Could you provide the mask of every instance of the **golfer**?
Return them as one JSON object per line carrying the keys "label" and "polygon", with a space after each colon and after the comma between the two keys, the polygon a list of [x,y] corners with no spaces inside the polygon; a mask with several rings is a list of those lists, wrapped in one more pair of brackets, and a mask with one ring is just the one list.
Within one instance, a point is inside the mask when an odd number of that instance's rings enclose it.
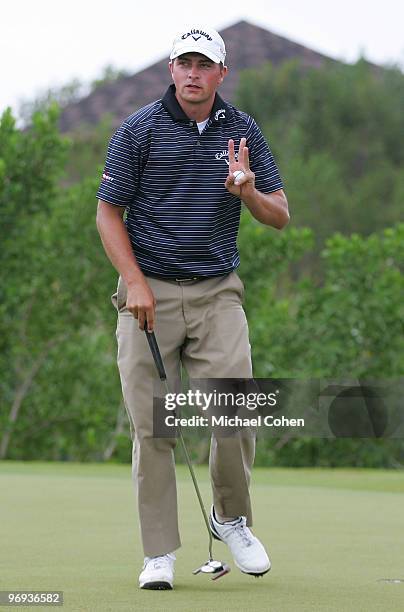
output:
{"label": "golfer", "polygon": [[[280,176],[269,147],[254,119],[223,100],[216,91],[227,75],[225,43],[216,31],[196,23],[178,34],[174,41],[168,65],[173,82],[162,98],[147,105],[126,118],[109,142],[105,168],[98,192],[97,226],[107,255],[119,274],[117,290],[111,298],[117,312],[118,365],[133,445],[132,466],[145,559],[138,583],[141,588],[169,589],[173,587],[175,552],[181,545],[178,526],[174,453],[176,438],[153,437],[153,384],[158,377],[144,330],[145,321],[149,331],[155,331],[169,381],[180,381],[182,364],[190,378],[253,378],[247,320],[243,309],[244,285],[235,271],[240,261],[236,243],[242,202],[259,222],[281,230],[289,221],[288,206]],[[255,436],[240,431],[228,437],[212,437],[209,463],[213,497],[209,524],[214,536],[227,544],[238,568],[247,574],[262,575],[272,566],[263,545],[251,532],[252,518],[249,487],[255,449]]]}

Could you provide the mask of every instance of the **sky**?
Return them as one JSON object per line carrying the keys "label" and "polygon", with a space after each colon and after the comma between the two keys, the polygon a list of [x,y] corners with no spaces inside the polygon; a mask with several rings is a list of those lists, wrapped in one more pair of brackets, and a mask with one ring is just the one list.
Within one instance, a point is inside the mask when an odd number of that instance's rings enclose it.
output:
{"label": "sky", "polygon": [[[354,62],[362,54],[370,61],[380,64],[399,65],[404,71],[404,3],[399,0],[386,0],[379,2],[368,0],[341,0],[337,2],[324,0],[232,0],[206,0],[202,3],[180,1],[174,2],[123,0],[70,0],[66,2],[57,0],[0,0],[1,27],[0,32],[0,68],[1,72],[0,113],[9,105],[17,117],[20,102],[34,99],[50,88],[57,88],[75,79],[87,84],[101,75],[107,64],[134,73],[169,55],[172,41],[176,33],[184,28],[210,25],[219,30],[241,20],[245,20],[325,54],[346,62]],[[227,63],[231,68],[231,57]]]}

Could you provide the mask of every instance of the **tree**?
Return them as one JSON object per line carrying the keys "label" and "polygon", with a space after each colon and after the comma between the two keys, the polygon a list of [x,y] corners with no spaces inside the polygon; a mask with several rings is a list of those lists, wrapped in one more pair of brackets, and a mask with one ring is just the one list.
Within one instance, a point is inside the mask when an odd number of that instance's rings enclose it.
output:
{"label": "tree", "polygon": [[[67,190],[59,188],[57,182],[62,173],[68,142],[57,133],[58,110],[54,106],[46,112],[34,114],[32,129],[22,132],[17,129],[9,111],[3,114],[0,125],[1,177],[0,189],[3,220],[1,280],[2,294],[0,315],[2,407],[0,413],[0,458],[8,455],[12,437],[17,430],[20,440],[25,440],[23,447],[13,446],[12,456],[34,456],[38,432],[42,430],[44,447],[54,453],[54,441],[47,430],[58,425],[63,439],[72,422],[71,440],[78,434],[86,436],[85,423],[100,423],[108,444],[119,400],[119,385],[117,376],[106,376],[103,367],[114,371],[110,334],[105,333],[104,325],[114,312],[108,294],[114,283],[114,274],[101,249],[95,225],[95,196],[98,180],[93,177]],[[35,429],[34,445],[25,437]],[[115,395],[115,408],[111,411],[111,394]],[[65,447],[65,442],[59,442],[58,455]],[[99,397],[103,397],[102,410],[98,405]]]}
{"label": "tree", "polygon": [[397,67],[375,68],[361,58],[355,65],[348,65],[336,62],[326,62],[322,68],[304,68],[298,60],[289,61],[276,68],[269,63],[257,70],[243,71],[236,101],[241,108],[253,115],[264,131],[283,175],[290,204],[294,226],[310,226],[314,231],[318,249],[322,247],[326,238],[336,231],[348,235],[354,232],[368,235],[376,230],[391,226],[399,220],[404,190],[404,154],[401,135],[404,131],[404,115],[402,111],[404,96],[404,75]]}

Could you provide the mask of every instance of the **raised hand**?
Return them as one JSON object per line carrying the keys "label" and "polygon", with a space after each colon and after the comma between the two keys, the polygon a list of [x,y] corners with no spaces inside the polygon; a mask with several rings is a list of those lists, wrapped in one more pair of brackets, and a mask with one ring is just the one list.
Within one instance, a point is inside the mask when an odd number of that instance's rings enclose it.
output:
{"label": "raised hand", "polygon": [[226,189],[231,193],[241,198],[252,195],[255,189],[255,174],[250,170],[248,149],[246,146],[246,138],[242,138],[240,142],[238,154],[238,161],[236,161],[235,155],[234,142],[231,138],[228,142],[229,162],[229,174],[226,180],[225,185]]}

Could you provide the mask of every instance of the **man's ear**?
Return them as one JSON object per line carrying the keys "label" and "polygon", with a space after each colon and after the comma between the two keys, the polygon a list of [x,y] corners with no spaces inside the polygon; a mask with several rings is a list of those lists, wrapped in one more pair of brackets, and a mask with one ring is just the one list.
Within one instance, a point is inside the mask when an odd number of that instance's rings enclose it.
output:
{"label": "man's ear", "polygon": [[227,66],[223,66],[222,71],[221,69],[220,80],[220,84],[222,83],[227,73]]}
{"label": "man's ear", "polygon": [[173,67],[173,62],[171,59],[168,64],[168,68],[170,72],[170,73],[172,77]]}

